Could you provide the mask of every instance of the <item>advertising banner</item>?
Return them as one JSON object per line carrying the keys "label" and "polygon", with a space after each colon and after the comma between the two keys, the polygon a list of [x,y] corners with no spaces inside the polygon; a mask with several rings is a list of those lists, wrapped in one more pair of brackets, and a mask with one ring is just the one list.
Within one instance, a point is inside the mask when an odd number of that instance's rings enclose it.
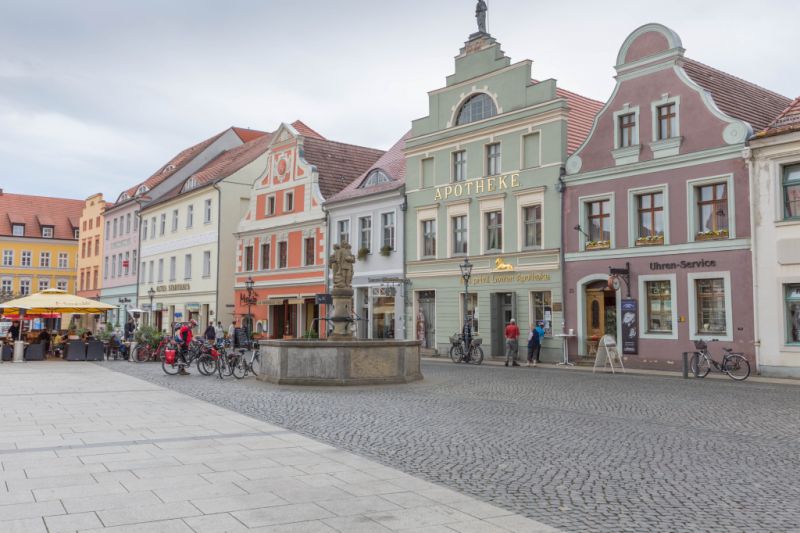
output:
{"label": "advertising banner", "polygon": [[622,354],[638,354],[638,307],[637,300],[633,299],[624,299],[621,301],[622,321],[622,326],[621,330],[622,336]]}

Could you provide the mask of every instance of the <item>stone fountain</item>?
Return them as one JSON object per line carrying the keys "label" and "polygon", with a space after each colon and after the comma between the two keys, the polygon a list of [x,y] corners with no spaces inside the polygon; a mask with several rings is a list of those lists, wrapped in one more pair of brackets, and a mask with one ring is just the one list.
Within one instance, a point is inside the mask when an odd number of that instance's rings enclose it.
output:
{"label": "stone fountain", "polygon": [[406,383],[422,379],[420,368],[420,342],[401,340],[357,340],[352,333],[353,315],[353,293],[352,282],[355,260],[348,242],[335,245],[329,262],[333,277],[333,311],[332,315],[333,331],[327,340],[308,339],[286,340],[265,340],[260,342],[261,368],[258,379],[274,383],[300,385],[369,385],[399,383]]}

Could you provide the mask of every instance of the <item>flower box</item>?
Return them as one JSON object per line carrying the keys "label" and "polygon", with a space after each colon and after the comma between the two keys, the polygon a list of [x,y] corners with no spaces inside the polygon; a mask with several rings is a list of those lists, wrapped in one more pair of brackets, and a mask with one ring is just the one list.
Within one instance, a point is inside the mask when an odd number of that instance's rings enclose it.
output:
{"label": "flower box", "polygon": [[725,239],[729,238],[729,234],[728,230],[722,230],[718,231],[710,231],[697,233],[695,239],[697,241],[704,241]]}
{"label": "flower box", "polygon": [[664,235],[658,235],[656,236],[641,237],[636,240],[635,246],[658,246],[664,244]]}
{"label": "flower box", "polygon": [[610,241],[590,241],[586,243],[585,249],[589,250],[610,249]]}

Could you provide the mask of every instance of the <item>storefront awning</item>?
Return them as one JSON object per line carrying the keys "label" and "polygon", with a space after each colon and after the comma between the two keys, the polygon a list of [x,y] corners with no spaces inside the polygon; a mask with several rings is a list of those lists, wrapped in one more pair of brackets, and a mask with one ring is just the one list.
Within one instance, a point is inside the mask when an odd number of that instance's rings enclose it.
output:
{"label": "storefront awning", "polygon": [[276,306],[283,305],[285,300],[283,299],[267,299],[264,304],[268,306]]}
{"label": "storefront awning", "polygon": [[288,302],[289,306],[290,305],[300,304],[301,305],[305,303],[305,300],[303,299],[289,299]]}

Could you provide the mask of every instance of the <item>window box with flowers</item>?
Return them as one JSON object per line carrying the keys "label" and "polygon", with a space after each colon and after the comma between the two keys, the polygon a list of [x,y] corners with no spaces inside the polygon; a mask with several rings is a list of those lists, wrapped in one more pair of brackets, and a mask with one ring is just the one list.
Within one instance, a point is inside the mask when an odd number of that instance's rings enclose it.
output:
{"label": "window box with flowers", "polygon": [[637,238],[635,245],[638,246],[659,246],[664,244],[664,235],[662,234],[660,235],[654,235],[641,237]]}
{"label": "window box with flowers", "polygon": [[722,229],[720,230],[713,230],[700,232],[696,234],[695,241],[704,241],[725,239],[729,239],[729,233],[728,229]]}
{"label": "window box with flowers", "polygon": [[387,257],[392,253],[393,249],[392,247],[388,245],[384,245],[380,250],[381,255]]}
{"label": "window box with flowers", "polygon": [[357,256],[358,260],[364,261],[369,256],[370,252],[369,248],[365,247],[361,247],[357,252]]}
{"label": "window box with flowers", "polygon": [[590,241],[586,242],[585,249],[588,250],[593,250],[608,249],[612,246],[609,240],[604,240],[602,241]]}

